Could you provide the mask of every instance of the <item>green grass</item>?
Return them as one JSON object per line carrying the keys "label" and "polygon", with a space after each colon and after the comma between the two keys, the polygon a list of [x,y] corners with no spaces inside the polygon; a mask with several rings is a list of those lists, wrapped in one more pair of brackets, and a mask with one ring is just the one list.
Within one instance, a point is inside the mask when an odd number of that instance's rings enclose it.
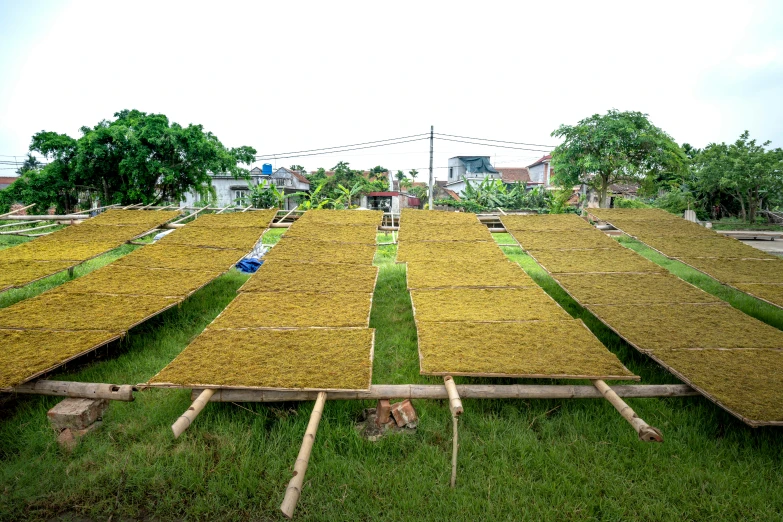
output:
{"label": "green grass", "polygon": [[[640,416],[662,430],[667,440],[662,444],[640,443],[632,429],[605,400],[465,400],[460,429],[458,488],[450,490],[451,420],[446,401],[413,401],[421,418],[418,433],[393,435],[374,443],[359,438],[353,424],[369,401],[327,401],[295,517],[303,520],[781,520],[783,438],[779,429],[751,429],[701,397],[628,400]],[[185,390],[152,390],[138,393],[134,403],[112,403],[99,430],[86,436],[71,454],[60,450],[44,415],[59,399],[43,397],[16,397],[0,407],[0,520],[105,519],[186,520],[283,520],[278,511],[313,403],[247,404],[210,404],[180,440],[173,440],[169,426],[191,403]],[[206,286],[181,305],[136,328],[125,342],[100,351],[87,365],[71,366],[55,377],[97,382],[141,382],[149,378],[185,347],[233,297],[246,277],[233,271]],[[381,268],[370,324],[377,329],[373,382],[377,383],[440,382],[437,378],[419,377],[414,325],[402,267],[393,264],[394,246],[380,247],[375,261]],[[566,296],[544,271],[517,248],[506,252],[573,315],[582,318],[615,353],[646,382],[677,382],[659,367],[631,349]]]}

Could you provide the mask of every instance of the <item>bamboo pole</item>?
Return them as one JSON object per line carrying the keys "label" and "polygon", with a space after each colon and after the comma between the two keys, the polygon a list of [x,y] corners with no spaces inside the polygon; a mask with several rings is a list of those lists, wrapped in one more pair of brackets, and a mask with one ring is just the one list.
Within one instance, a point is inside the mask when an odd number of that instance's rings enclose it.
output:
{"label": "bamboo pole", "polygon": [[28,222],[24,222],[12,223],[0,225],[0,228],[16,227],[23,226],[28,226],[35,223],[40,223],[46,221],[44,220],[33,220],[35,221]]}
{"label": "bamboo pole", "polygon": [[0,232],[0,235],[17,235],[29,232],[36,231],[41,231],[39,230],[55,227],[60,225],[56,223],[52,224],[46,225],[40,227],[36,227],[18,230]]}
{"label": "bamboo pole", "polygon": [[278,220],[278,222],[282,222],[290,216],[298,207],[298,205],[291,210]]}
{"label": "bamboo pole", "polygon": [[66,215],[11,215],[2,217],[2,219],[7,220],[32,221],[40,220],[49,221],[58,221],[56,220],[71,221],[76,220],[81,221],[87,219],[88,216],[73,214]]}
{"label": "bamboo pole", "polygon": [[248,206],[241,211],[242,213],[246,212],[252,208],[252,204]]}
{"label": "bamboo pole", "polygon": [[0,214],[0,218],[5,218],[3,217],[9,216],[18,212],[20,212],[35,206],[35,204],[31,204],[26,206],[1,215]]}
{"label": "bamboo pole", "polygon": [[206,210],[210,207],[203,207],[192,213],[182,217],[168,224],[177,224],[191,217],[195,217],[196,216],[201,212]]}
{"label": "bamboo pole", "polygon": [[204,408],[214,393],[215,389],[204,389],[201,393],[193,402],[190,408],[182,415],[175,422],[172,426],[172,430],[175,438],[178,438],[192,423],[198,415]]}
{"label": "bamboo pole", "polygon": [[[584,385],[480,385],[455,385],[461,398],[482,399],[599,399],[604,396],[596,387]],[[343,391],[329,391],[330,400],[422,399],[449,399],[448,394],[444,385],[432,385],[404,384],[402,385],[372,385],[369,390]],[[214,389],[210,402],[268,402],[311,401],[317,398],[318,391],[281,390],[234,389]],[[619,397],[632,398],[675,397],[696,396],[700,394],[689,386],[682,384],[669,384],[665,385],[619,385],[612,388]],[[192,390],[192,399],[197,398],[202,389]]]}
{"label": "bamboo pole", "polygon": [[464,412],[460,397],[452,376],[444,376],[444,382],[448,397],[449,398],[450,408],[452,415],[457,416],[461,415]]}
{"label": "bamboo pole", "polygon": [[591,380],[593,384],[601,393],[633,427],[637,433],[640,440],[648,442],[662,442],[663,438],[662,433],[656,428],[649,425],[643,420],[619,397],[617,393],[602,380]]}
{"label": "bamboo pole", "polygon": [[290,227],[292,223],[288,223],[279,222],[275,223],[271,223],[268,228],[288,228]]}
{"label": "bamboo pole", "polygon": [[324,392],[319,392],[309,421],[299,453],[294,466],[293,475],[289,483],[285,493],[284,499],[280,507],[283,514],[288,518],[292,518],[296,505],[300,497],[303,483],[318,426],[320,422],[327,394]]}
{"label": "bamboo pole", "polygon": [[166,229],[177,229],[182,228],[186,226],[186,224],[182,223],[168,223],[163,225],[159,228]]}
{"label": "bamboo pole", "polygon": [[453,425],[453,438],[452,461],[452,468],[450,486],[452,488],[454,488],[456,484],[457,464],[458,448],[458,427],[459,419],[456,415],[452,415]]}
{"label": "bamboo pole", "polygon": [[119,385],[99,383],[88,383],[61,381],[40,380],[19,385],[12,389],[12,393],[25,394],[33,394],[53,396],[62,396],[75,398],[104,399],[129,402],[134,400],[133,393],[134,387],[130,385]]}

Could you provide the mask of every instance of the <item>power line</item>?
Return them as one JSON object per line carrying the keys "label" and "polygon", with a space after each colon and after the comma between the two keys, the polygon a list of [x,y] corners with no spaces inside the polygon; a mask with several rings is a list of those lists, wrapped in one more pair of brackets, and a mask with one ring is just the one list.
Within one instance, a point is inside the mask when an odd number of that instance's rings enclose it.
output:
{"label": "power line", "polygon": [[[348,147],[353,147],[380,143],[424,136],[429,136],[423,133],[414,135],[373,141],[354,144],[349,144],[342,146],[336,146],[330,147],[288,152],[256,156],[256,159],[263,159],[265,158],[274,159],[284,155],[288,155],[329,150],[334,149],[342,149]],[[363,147],[367,149],[372,147]],[[377,146],[383,146],[382,144]],[[340,152],[339,150],[334,152]]]}
{"label": "power line", "polygon": [[[388,143],[377,145],[372,145],[363,147],[359,147],[337,150],[322,152],[315,152],[307,154],[296,154],[285,156],[281,155],[265,156],[257,156],[256,161],[267,159],[272,160],[305,157],[310,156],[335,154],[357,150],[380,147],[384,146],[395,145],[417,141],[427,140],[429,138],[417,138],[414,139],[392,143]],[[319,150],[318,148],[313,150]]]}
{"label": "power line", "polygon": [[516,142],[490,139],[469,137],[464,136],[454,135],[439,133],[434,133],[437,135],[450,137],[457,138],[469,139],[473,140],[486,141],[518,145],[524,145],[538,147],[553,148],[557,147],[554,145],[549,145],[535,144],[520,142]]}
{"label": "power line", "polygon": [[506,145],[499,145],[484,143],[480,143],[458,140],[451,139],[445,138],[439,138],[440,140],[452,142],[463,143],[474,145],[486,146],[489,147],[502,148],[531,151],[538,152],[551,152],[547,149],[534,149],[528,148],[514,147]]}

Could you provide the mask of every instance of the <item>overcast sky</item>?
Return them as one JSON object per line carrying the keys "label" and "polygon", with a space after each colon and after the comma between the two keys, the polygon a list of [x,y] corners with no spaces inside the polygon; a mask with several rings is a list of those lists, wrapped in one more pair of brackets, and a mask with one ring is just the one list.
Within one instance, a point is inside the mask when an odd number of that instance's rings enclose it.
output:
{"label": "overcast sky", "polygon": [[[612,108],[641,111],[678,141],[701,147],[713,141],[732,141],[747,128],[755,138],[783,146],[783,2],[535,2],[311,2],[117,2],[0,0],[0,156],[24,156],[34,133],[43,129],[78,137],[80,126],[91,126],[125,108],[163,114],[180,124],[201,123],[227,146],[251,145],[261,154],[283,153],[427,133],[431,124],[440,133],[542,145],[558,144],[549,134],[557,127]],[[346,160],[355,168],[417,169],[424,174],[428,165],[429,143],[424,140],[389,147],[272,161],[277,167],[299,163],[310,171]],[[542,152],[470,145],[435,140],[436,177],[445,179],[447,158],[456,155],[490,155],[495,166],[527,166]]]}

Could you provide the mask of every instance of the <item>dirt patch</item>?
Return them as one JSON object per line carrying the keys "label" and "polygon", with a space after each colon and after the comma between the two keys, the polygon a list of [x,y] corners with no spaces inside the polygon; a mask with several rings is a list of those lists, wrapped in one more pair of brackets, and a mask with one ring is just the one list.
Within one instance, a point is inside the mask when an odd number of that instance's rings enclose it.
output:
{"label": "dirt patch", "polygon": [[412,289],[443,288],[456,287],[537,287],[536,283],[522,270],[518,264],[505,260],[493,260],[482,262],[479,267],[475,261],[459,261],[442,260],[441,261],[407,263],[407,288]]}
{"label": "dirt patch", "polygon": [[421,373],[428,374],[492,375],[513,377],[602,378],[628,378],[633,376],[612,353],[607,350],[579,320],[565,320],[522,323],[419,323],[418,328]]}
{"label": "dirt patch", "polygon": [[23,383],[32,376],[58,365],[64,360],[106,343],[117,336],[119,332],[86,330],[78,331],[26,330],[28,331],[0,329],[0,366],[3,370],[0,374],[0,388],[7,388]]}
{"label": "dirt patch", "polygon": [[709,348],[783,348],[783,331],[777,329],[753,318],[722,302],[717,304],[709,304],[621,305],[612,306],[602,305],[592,305],[587,308],[606,322],[621,335],[644,351],[654,351],[662,349]]}
{"label": "dirt patch", "polygon": [[551,273],[568,273],[637,272],[662,273],[666,270],[632,251],[617,245],[613,248],[582,250],[552,250],[528,251],[532,256]]}
{"label": "dirt patch", "polygon": [[276,210],[260,210],[256,211],[237,212],[218,214],[200,214],[192,221],[187,223],[187,228],[201,228],[205,227],[214,228],[244,228],[246,227],[264,229],[268,227],[277,212]]}
{"label": "dirt patch", "polygon": [[398,247],[397,262],[405,262],[409,263],[420,262],[473,262],[477,264],[477,268],[489,262],[495,262],[506,261],[506,257],[494,241],[489,240],[482,242],[478,241],[410,242],[401,242]]}
{"label": "dirt patch", "polygon": [[406,425],[399,428],[393,418],[388,422],[380,425],[376,422],[377,417],[376,408],[368,408],[363,410],[361,415],[355,426],[355,428],[360,436],[368,441],[375,442],[388,435],[397,433],[404,434],[415,434],[417,428],[415,424],[411,424],[411,426]]}
{"label": "dirt patch", "polygon": [[184,297],[219,276],[222,272],[212,271],[199,271],[193,270],[183,271],[167,269],[152,269],[109,265],[86,275],[68,282],[57,288],[61,292],[90,294],[101,293]]}
{"label": "dirt patch", "polygon": [[304,261],[315,263],[341,263],[371,265],[377,248],[373,245],[353,244],[345,244],[321,241],[312,241],[301,239],[288,238],[284,237],[266,254],[265,258],[271,260]]}
{"label": "dirt patch", "polygon": [[663,351],[656,352],[655,356],[687,378],[690,383],[706,391],[710,397],[730,410],[748,419],[762,422],[783,421],[783,373],[778,369],[783,368],[783,351],[771,350],[745,349],[739,350]]}
{"label": "dirt patch", "polygon": [[557,280],[573,297],[583,305],[596,304],[648,304],[671,303],[698,303],[721,302],[718,298],[670,274],[661,273],[659,274],[597,274],[559,275]]}
{"label": "dirt patch", "polygon": [[299,217],[296,223],[316,223],[338,225],[369,225],[380,226],[383,216],[383,211],[355,210],[329,210],[320,209],[316,210],[309,210]]}
{"label": "dirt patch", "polygon": [[159,240],[158,244],[164,245],[177,244],[200,247],[238,249],[248,252],[259,241],[264,231],[262,227],[231,227],[227,228],[197,227],[191,228],[187,226],[171,233]]}
{"label": "dirt patch", "polygon": [[305,292],[243,293],[235,298],[212,324],[211,328],[253,328],[257,327],[278,328],[313,327],[368,327],[372,297],[372,293],[325,293]]}
{"label": "dirt patch", "polygon": [[341,293],[356,292],[373,293],[378,272],[378,268],[374,266],[335,264],[320,264],[304,262],[283,261],[267,260],[262,266],[241,288],[239,292],[294,292],[298,291],[331,292],[337,291]]}
{"label": "dirt patch", "polygon": [[538,287],[525,289],[516,288],[474,289],[451,289],[416,291],[411,292],[416,321],[431,322],[467,321],[471,322],[486,321],[566,320],[571,318],[557,303]]}
{"label": "dirt patch", "polygon": [[247,250],[202,248],[172,244],[153,244],[141,248],[128,255],[121,258],[114,262],[112,266],[148,268],[159,268],[183,270],[194,270],[223,271],[228,269],[246,254]]}
{"label": "dirt patch", "polygon": [[545,214],[543,215],[513,215],[501,216],[501,221],[506,229],[510,232],[515,231],[573,231],[581,229],[587,230],[594,229],[586,220],[573,214]]}
{"label": "dirt patch", "polygon": [[133,296],[72,294],[60,287],[43,294],[20,302],[14,305],[0,310],[0,328],[63,330],[94,330],[125,331],[135,324],[171,305],[178,303],[177,299],[155,296]]}
{"label": "dirt patch", "polygon": [[186,387],[211,386],[305,389],[368,389],[371,381],[373,336],[374,329],[325,329],[271,330],[267,329],[223,330],[208,328],[165,368],[151,379],[150,383],[169,383]]}
{"label": "dirt patch", "polygon": [[305,223],[296,222],[285,232],[284,237],[289,238],[295,238],[307,240],[328,241],[351,243],[359,243],[375,245],[378,231],[376,225],[355,225],[351,226],[326,224],[309,222]]}

